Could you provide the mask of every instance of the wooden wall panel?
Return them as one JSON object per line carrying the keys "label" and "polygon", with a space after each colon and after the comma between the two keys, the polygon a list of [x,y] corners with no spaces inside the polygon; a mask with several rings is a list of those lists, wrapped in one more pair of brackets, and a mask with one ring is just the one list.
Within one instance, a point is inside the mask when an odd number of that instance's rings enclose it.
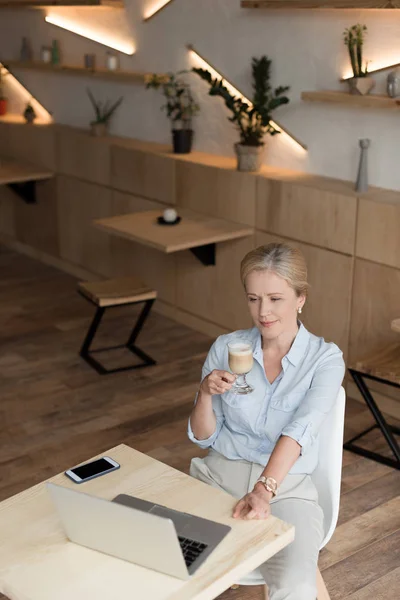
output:
{"label": "wooden wall panel", "polygon": [[111,153],[111,186],[116,190],[129,192],[137,196],[159,201],[170,205],[175,204],[175,161],[167,155],[148,153],[131,148],[116,146],[112,146]]}
{"label": "wooden wall panel", "polygon": [[[360,198],[359,203],[359,209],[357,229],[357,239],[356,254],[358,257],[385,264],[400,269],[400,192],[399,195],[399,204],[392,204],[373,201],[368,199]],[[400,313],[400,297],[399,299],[399,315]]]}
{"label": "wooden wall panel", "polygon": [[252,174],[225,169],[182,161],[177,161],[176,168],[177,205],[212,216],[218,217],[254,227],[256,214],[256,177]]}
{"label": "wooden wall panel", "polygon": [[[307,262],[310,287],[309,296],[303,309],[302,320],[307,328],[315,335],[324,337],[326,341],[334,341],[347,357],[349,336],[349,321],[351,294],[352,269],[353,258],[338,253],[297,242],[288,242],[301,249]],[[260,232],[256,234],[257,246],[276,241],[286,241],[281,238]]]}
{"label": "wooden wall panel", "polygon": [[252,323],[248,313],[247,304],[239,273],[240,263],[245,254],[254,248],[254,237],[249,237],[238,240],[217,244],[216,261],[216,266],[203,266],[194,255],[188,251],[177,253],[178,259],[177,292],[177,306],[193,314],[233,331],[237,329],[251,327]]}
{"label": "wooden wall panel", "polygon": [[174,254],[165,254],[162,252],[122,238],[110,236],[111,260],[111,268],[110,273],[113,277],[121,275],[134,275],[140,278],[156,290],[160,299],[172,304],[176,304],[176,266],[177,256]]}
{"label": "wooden wall panel", "polygon": [[114,216],[131,213],[158,209],[163,210],[166,208],[162,203],[144,198],[139,197],[131,194],[113,191],[112,196],[111,211],[111,215]]}
{"label": "wooden wall panel", "polygon": [[9,135],[10,125],[5,122],[0,121],[0,156],[7,157],[9,156]]}
{"label": "wooden wall panel", "polygon": [[95,219],[110,216],[111,211],[112,193],[111,189],[80,181],[76,179],[61,175],[59,179],[58,192],[58,226],[60,246],[60,257],[100,275],[110,275],[110,236],[104,232],[97,230],[92,223]]}
{"label": "wooden wall panel", "polygon": [[379,346],[400,340],[399,335],[391,330],[390,323],[395,318],[400,317],[400,270],[357,258],[355,264],[351,318],[350,347],[350,359],[353,361],[371,353]]}
{"label": "wooden wall panel", "polygon": [[56,171],[56,152],[55,129],[52,125],[30,125],[21,123],[19,124],[9,124],[8,141],[9,147],[7,151],[8,155],[17,159]]}
{"label": "wooden wall panel", "polygon": [[42,251],[52,256],[59,256],[57,201],[57,178],[36,183],[37,202],[33,204],[27,204],[15,194],[15,231],[17,240],[34,248]]}
{"label": "wooden wall panel", "polygon": [[353,254],[355,241],[357,198],[346,196],[305,186],[257,177],[257,228],[273,234],[279,235],[320,246],[348,254]]}
{"label": "wooden wall panel", "polygon": [[19,201],[19,199],[14,192],[10,190],[7,186],[2,185],[0,188],[0,233],[8,236],[15,237],[15,203]]}
{"label": "wooden wall panel", "polygon": [[107,138],[101,138],[93,137],[87,132],[67,127],[59,127],[57,130],[57,144],[58,172],[100,185],[110,186],[110,144]]}

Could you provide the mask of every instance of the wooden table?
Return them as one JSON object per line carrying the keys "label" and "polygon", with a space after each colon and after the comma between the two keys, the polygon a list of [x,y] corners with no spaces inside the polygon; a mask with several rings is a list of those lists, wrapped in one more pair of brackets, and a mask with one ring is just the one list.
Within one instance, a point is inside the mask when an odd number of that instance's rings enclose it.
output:
{"label": "wooden table", "polygon": [[26,203],[32,203],[36,201],[36,182],[40,180],[45,180],[51,178],[54,174],[48,170],[11,159],[0,158],[0,185],[7,185],[23,199]]}
{"label": "wooden table", "polygon": [[96,227],[115,235],[152,247],[166,253],[171,253],[189,249],[206,265],[215,264],[215,243],[232,240],[252,235],[255,231],[250,227],[204,215],[191,211],[177,208],[179,214],[182,218],[181,222],[175,225],[161,225],[157,223],[157,217],[161,216],[163,211],[159,210],[146,211],[105,218],[94,221]]}
{"label": "wooden table", "polygon": [[400,333],[400,318],[396,318],[398,319],[394,319],[391,323],[391,329],[396,332],[399,333]]}
{"label": "wooden table", "polygon": [[229,495],[188,476],[125,445],[120,445],[102,454],[111,456],[120,463],[121,469],[78,486],[61,473],[49,480],[57,484],[111,500],[116,494],[127,493],[174,508],[230,525],[233,529],[190,580],[183,581],[71,543],[66,539],[49,495],[43,482],[0,503],[0,591],[12,600],[119,600],[127,597],[157,600],[207,600],[215,598],[237,581],[294,540],[294,527],[272,516],[265,520],[246,521],[233,519],[231,515],[236,501]]}

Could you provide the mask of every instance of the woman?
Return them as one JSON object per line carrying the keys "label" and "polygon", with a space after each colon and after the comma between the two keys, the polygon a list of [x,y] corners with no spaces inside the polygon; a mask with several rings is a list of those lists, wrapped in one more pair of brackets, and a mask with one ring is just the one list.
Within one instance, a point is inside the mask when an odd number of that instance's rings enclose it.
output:
{"label": "woman", "polygon": [[[337,346],[311,334],[297,318],[305,303],[308,289],[306,263],[300,251],[285,244],[272,243],[249,252],[241,262],[241,275],[254,328],[220,336],[212,345],[203,367],[201,384],[189,422],[188,437],[202,448],[211,448],[204,459],[192,459],[190,474],[207,483],[224,490],[239,499],[232,515],[237,519],[265,519],[271,514],[296,526],[295,540],[261,566],[260,570],[268,584],[270,600],[316,600],[316,573],[319,549],[323,536],[323,515],[311,475],[318,462],[319,428],[335,402],[344,376],[345,368],[341,352]],[[246,378],[255,391],[247,395],[240,395],[231,390],[236,378],[229,370],[227,344],[231,340],[252,342],[254,366]]]}

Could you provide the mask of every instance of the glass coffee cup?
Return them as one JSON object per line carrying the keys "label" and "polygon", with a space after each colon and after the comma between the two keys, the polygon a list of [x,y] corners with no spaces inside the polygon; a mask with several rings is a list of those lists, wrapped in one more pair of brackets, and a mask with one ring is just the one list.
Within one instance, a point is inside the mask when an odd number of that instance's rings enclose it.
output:
{"label": "glass coffee cup", "polygon": [[245,340],[236,339],[228,343],[228,359],[229,367],[233,374],[237,375],[236,380],[232,386],[231,391],[244,395],[253,392],[254,388],[246,381],[246,374],[250,372],[253,366],[253,347],[252,343]]}

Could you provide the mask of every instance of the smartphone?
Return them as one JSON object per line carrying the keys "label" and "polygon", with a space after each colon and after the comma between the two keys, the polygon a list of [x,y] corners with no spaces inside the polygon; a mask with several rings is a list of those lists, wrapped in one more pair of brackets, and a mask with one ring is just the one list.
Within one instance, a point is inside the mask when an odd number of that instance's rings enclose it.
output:
{"label": "smartphone", "polygon": [[77,483],[82,483],[100,476],[120,468],[120,465],[116,461],[111,458],[106,456],[68,470],[64,474]]}

